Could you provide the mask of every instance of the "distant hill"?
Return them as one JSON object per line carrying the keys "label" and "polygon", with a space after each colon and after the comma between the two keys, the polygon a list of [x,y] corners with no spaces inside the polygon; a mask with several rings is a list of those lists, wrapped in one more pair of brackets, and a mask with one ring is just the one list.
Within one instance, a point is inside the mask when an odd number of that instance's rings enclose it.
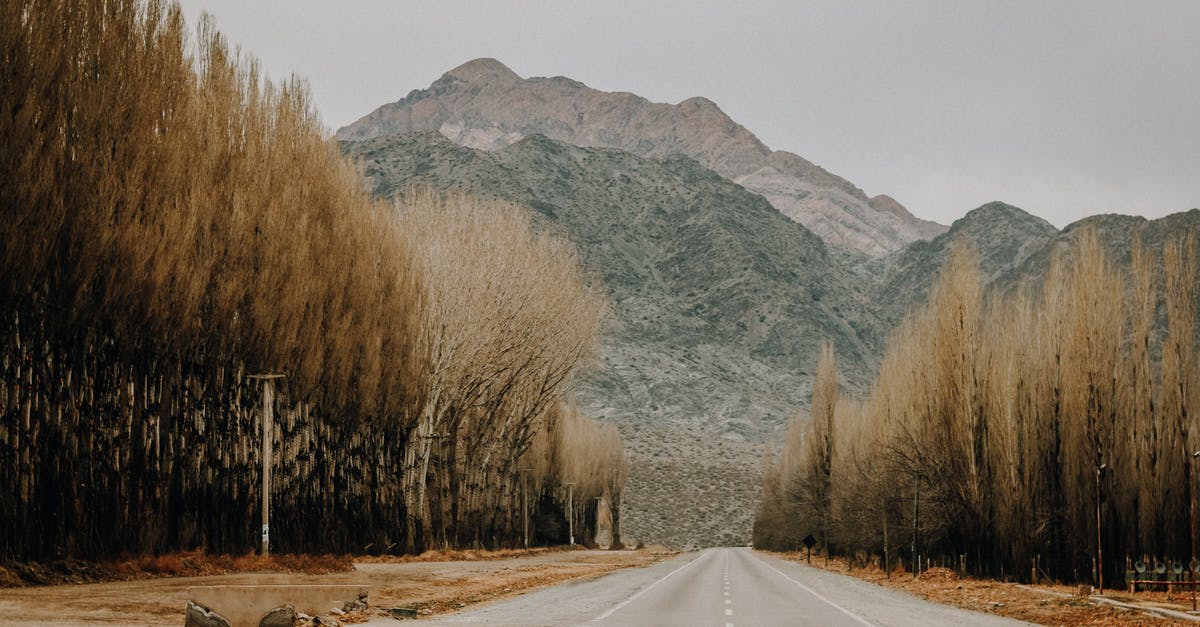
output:
{"label": "distant hill", "polygon": [[603,92],[566,77],[524,79],[494,59],[475,59],[446,73],[426,89],[415,90],[397,102],[386,104],[337,132],[340,140],[362,140],[378,136],[415,131],[438,131],[459,145],[495,151],[536,133],[577,146],[616,148],[654,159],[680,153],[754,192],[761,194],[779,211],[802,224],[830,244],[876,256],[896,251],[912,242],[932,238],[947,230],[944,226],[917,218],[888,196],[867,197],[858,187],[795,154],[770,149],[748,130],[731,119],[713,101],[697,96],[675,105],[651,102],[630,92]]}
{"label": "distant hill", "polygon": [[[819,237],[779,213],[763,199],[681,155],[652,160],[614,149],[581,148],[533,135],[492,153],[461,147],[435,132],[386,136],[342,144],[345,151],[361,159],[376,194],[387,197],[415,183],[523,202],[578,245],[583,263],[604,282],[613,303],[612,321],[604,336],[600,362],[577,392],[584,408],[619,424],[630,452],[633,466],[624,516],[630,535],[679,545],[748,542],[762,446],[796,408],[807,404],[808,383],[822,338],[833,339],[849,385],[861,384],[881,349],[882,330],[854,276],[832,257]],[[683,524],[673,514],[680,507],[728,507],[726,515],[691,517]]]}

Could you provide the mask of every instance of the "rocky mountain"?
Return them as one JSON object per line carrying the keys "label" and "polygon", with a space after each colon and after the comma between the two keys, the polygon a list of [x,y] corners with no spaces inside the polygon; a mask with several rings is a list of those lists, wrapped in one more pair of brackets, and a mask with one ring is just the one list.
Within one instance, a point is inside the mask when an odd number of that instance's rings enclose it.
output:
{"label": "rocky mountain", "polygon": [[628,92],[602,92],[565,77],[522,78],[495,59],[475,59],[446,73],[426,89],[415,90],[397,102],[386,104],[337,132],[339,140],[362,140],[385,135],[417,131],[438,131],[459,145],[486,150],[498,150],[535,134],[578,146],[615,148],[653,159],[680,153],[767,199],[776,209],[803,225],[829,243],[878,257],[895,251],[914,241],[933,238],[946,230],[944,226],[917,218],[888,196],[867,197],[858,187],[799,156],[785,151],[773,151],[709,100],[698,96],[675,104],[654,103]]}
{"label": "rocky mountain", "polygon": [[[883,332],[856,277],[831,255],[825,243],[803,226],[786,218],[760,197],[680,154],[647,159],[621,150],[577,147],[533,134],[491,153],[463,147],[435,132],[383,136],[342,144],[344,150],[360,159],[377,195],[388,197],[416,183],[519,202],[533,208],[544,223],[564,233],[578,246],[582,261],[608,289],[614,311],[603,338],[599,364],[579,385],[577,399],[586,410],[620,425],[633,465],[622,522],[631,536],[680,545],[748,542],[763,448],[796,409],[807,404],[810,377],[822,338],[833,339],[849,386],[861,386],[880,351]],[[679,508],[708,508],[718,515],[679,518]]]}
{"label": "rocky mountain", "polygon": [[1147,250],[1160,253],[1165,242],[1186,236],[1190,233],[1200,236],[1200,209],[1194,209],[1151,220],[1142,217],[1114,214],[1106,214],[1090,216],[1067,226],[1052,239],[1028,257],[1021,263],[999,277],[997,282],[1005,287],[1039,284],[1055,254],[1069,254],[1070,245],[1084,228],[1094,228],[1109,259],[1121,267],[1128,267],[1135,239],[1139,239]]}
{"label": "rocky mountain", "polygon": [[877,278],[871,301],[880,320],[889,327],[899,322],[911,309],[924,303],[939,269],[957,242],[964,242],[972,246],[978,255],[982,277],[986,284],[1010,274],[1049,244],[1060,232],[1050,224],[1016,207],[999,202],[992,202],[975,209],[953,223],[948,231],[929,241],[915,242],[904,249],[872,264],[874,270],[866,275]]}
{"label": "rocky mountain", "polygon": [[1200,208],[1152,220],[1143,217],[1111,214],[1091,216],[1071,224],[1060,231],[1048,223],[1018,208],[999,202],[992,202],[975,209],[954,223],[948,232],[928,242],[918,242],[885,258],[869,262],[869,271],[860,274],[865,277],[879,277],[871,289],[873,311],[885,328],[894,327],[912,308],[923,304],[943,262],[956,242],[964,241],[975,247],[985,288],[1005,292],[1021,288],[1038,288],[1056,254],[1069,257],[1071,246],[1084,229],[1095,228],[1109,259],[1119,267],[1128,268],[1135,240],[1140,239],[1148,250],[1159,253],[1166,241],[1193,233],[1200,236]]}

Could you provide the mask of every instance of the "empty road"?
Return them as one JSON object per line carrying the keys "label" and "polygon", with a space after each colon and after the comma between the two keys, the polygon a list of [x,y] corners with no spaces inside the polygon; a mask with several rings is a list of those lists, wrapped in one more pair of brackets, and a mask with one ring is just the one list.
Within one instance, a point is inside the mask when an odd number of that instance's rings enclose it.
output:
{"label": "empty road", "polygon": [[556,586],[438,620],[442,624],[473,623],[516,625],[698,625],[735,626],[800,625],[857,627],[895,625],[1019,625],[1024,623],[931,603],[900,591],[883,588],[856,579],[759,554],[743,548],[721,548],[686,554],[650,567],[623,570],[590,581]]}

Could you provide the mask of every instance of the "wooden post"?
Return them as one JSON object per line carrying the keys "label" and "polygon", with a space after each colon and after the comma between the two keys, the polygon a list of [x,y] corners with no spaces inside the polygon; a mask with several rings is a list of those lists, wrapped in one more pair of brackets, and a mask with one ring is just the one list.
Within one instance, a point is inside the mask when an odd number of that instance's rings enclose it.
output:
{"label": "wooden post", "polygon": [[270,539],[269,530],[269,525],[271,473],[273,454],[273,433],[274,419],[273,412],[274,390],[274,380],[285,376],[280,374],[249,375],[248,379],[262,379],[261,446],[262,478],[261,501],[261,554],[265,557],[269,556]]}

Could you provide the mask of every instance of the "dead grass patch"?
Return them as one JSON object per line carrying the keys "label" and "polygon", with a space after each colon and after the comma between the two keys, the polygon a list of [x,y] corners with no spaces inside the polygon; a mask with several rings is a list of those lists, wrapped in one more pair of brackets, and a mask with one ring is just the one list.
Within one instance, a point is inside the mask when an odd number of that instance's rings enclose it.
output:
{"label": "dead grass patch", "polygon": [[[1069,627],[1080,626],[1109,627],[1127,626],[1140,627],[1162,627],[1168,625],[1193,625],[1186,621],[1158,617],[1105,605],[1097,605],[1082,599],[1054,596],[1049,592],[1074,593],[1073,589],[1066,586],[1023,587],[1013,583],[959,576],[953,569],[933,568],[915,577],[904,571],[894,571],[890,580],[881,568],[872,566],[850,570],[844,558],[830,558],[826,567],[825,558],[814,556],[810,565],[854,577],[880,585],[902,590],[930,601],[961,608],[1038,624]],[[767,552],[775,557],[805,564],[804,554]],[[1145,602],[1149,596],[1140,594],[1136,596],[1109,597],[1126,602]]]}

